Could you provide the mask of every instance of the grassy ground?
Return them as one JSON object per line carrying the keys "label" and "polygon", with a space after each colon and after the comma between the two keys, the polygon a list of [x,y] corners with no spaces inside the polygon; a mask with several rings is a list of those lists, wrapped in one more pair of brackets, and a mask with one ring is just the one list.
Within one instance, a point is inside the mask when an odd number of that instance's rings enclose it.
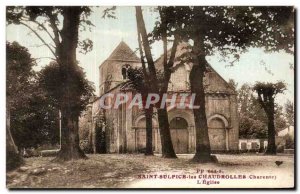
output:
{"label": "grassy ground", "polygon": [[[193,155],[178,155],[179,159],[164,159],[157,156],[131,155],[105,154],[107,155],[88,155],[89,159],[85,160],[72,161],[61,164],[50,162],[54,158],[49,157],[41,158],[31,158],[25,159],[25,165],[14,171],[7,173],[7,187],[12,188],[126,188],[144,188],[165,187],[169,188],[176,187],[192,188],[235,187],[241,188],[250,187],[256,187],[260,188],[265,187],[270,188],[279,187],[293,187],[294,171],[294,155],[288,155],[267,156],[259,155],[217,155],[219,162],[215,164],[199,164],[191,163],[190,160]],[[180,175],[185,175],[198,176],[197,170],[204,170],[206,175],[208,170],[221,170],[223,175],[244,175],[248,178],[244,180],[235,179],[233,180],[228,179],[216,180],[220,184],[203,184],[203,179],[168,179],[150,178],[146,175],[167,175],[171,176]],[[262,176],[274,176],[274,179],[249,179],[249,175]],[[283,165],[277,166],[274,162],[278,160],[283,161]]]}

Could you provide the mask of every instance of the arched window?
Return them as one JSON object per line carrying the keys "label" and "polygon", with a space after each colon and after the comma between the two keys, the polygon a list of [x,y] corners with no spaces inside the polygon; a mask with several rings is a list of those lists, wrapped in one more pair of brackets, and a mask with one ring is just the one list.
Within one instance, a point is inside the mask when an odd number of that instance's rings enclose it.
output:
{"label": "arched window", "polygon": [[124,80],[128,78],[128,70],[131,66],[128,64],[126,64],[122,66],[122,73],[121,71],[122,75],[122,76]]}

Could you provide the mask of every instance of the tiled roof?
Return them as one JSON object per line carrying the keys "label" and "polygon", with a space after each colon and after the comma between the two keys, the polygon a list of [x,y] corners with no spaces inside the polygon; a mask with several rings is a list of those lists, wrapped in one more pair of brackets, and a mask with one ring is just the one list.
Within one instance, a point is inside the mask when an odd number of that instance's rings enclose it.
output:
{"label": "tiled roof", "polygon": [[139,57],[135,54],[135,52],[131,50],[129,46],[123,41],[122,40],[112,53],[107,59],[108,60],[116,60],[129,61],[133,61],[140,62],[140,61]]}

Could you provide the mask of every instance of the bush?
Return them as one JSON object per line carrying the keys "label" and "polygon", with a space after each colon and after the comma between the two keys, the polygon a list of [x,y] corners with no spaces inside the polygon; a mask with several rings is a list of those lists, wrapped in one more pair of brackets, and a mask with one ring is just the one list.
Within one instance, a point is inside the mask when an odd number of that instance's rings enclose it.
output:
{"label": "bush", "polygon": [[87,140],[80,140],[80,147],[84,153],[88,154],[93,152],[93,151],[91,147],[90,142]]}
{"label": "bush", "polygon": [[26,149],[22,152],[22,156],[25,158],[32,157],[39,157],[40,155],[40,151],[37,151],[39,150],[32,148],[28,148],[30,149]]}
{"label": "bush", "polygon": [[289,135],[288,135],[285,137],[286,141],[286,149],[294,149],[294,139]]}
{"label": "bush", "polygon": [[282,145],[278,145],[276,149],[277,153],[283,153],[284,151],[284,147],[286,146]]}

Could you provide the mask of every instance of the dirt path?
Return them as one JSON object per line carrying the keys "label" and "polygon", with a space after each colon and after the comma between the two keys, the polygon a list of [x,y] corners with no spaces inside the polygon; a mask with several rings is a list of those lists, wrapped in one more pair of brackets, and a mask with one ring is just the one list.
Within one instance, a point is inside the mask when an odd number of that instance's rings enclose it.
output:
{"label": "dirt path", "polygon": [[[139,188],[144,187],[148,188],[161,187],[183,187],[187,188],[192,187],[196,188],[211,187],[252,187],[255,185],[258,187],[293,187],[294,170],[293,156],[269,156],[247,155],[217,155],[220,163],[214,164],[196,164],[188,162],[193,155],[179,155],[179,159],[164,159],[157,156],[147,157],[143,155],[136,155],[126,154],[124,155],[110,154],[104,155],[88,155],[89,160],[81,160],[59,164],[50,162],[54,158],[32,158],[26,159],[26,164],[19,169],[12,172],[7,173],[7,186],[10,188],[122,188],[126,187],[133,188]],[[149,178],[149,175],[175,176],[177,175],[198,176],[197,170],[220,170],[227,175],[239,174],[247,176],[251,175],[260,176],[266,176],[273,175],[277,179],[263,180],[220,180],[221,184],[205,185],[207,184],[197,184],[197,179],[175,179]],[[276,160],[280,160],[284,163],[278,167],[275,163]]]}
{"label": "dirt path", "polygon": [[[199,164],[189,163],[190,155],[182,155],[180,160],[173,162],[166,162],[165,165],[157,166],[151,170],[152,174],[146,173],[147,177],[145,176],[128,186],[134,188],[290,188],[294,186],[294,167],[293,156],[268,156],[246,155],[217,155],[219,162],[215,164]],[[186,179],[182,178],[183,175],[187,176],[212,175],[226,175],[230,176],[239,175],[245,177],[245,179],[221,179],[215,178],[211,179],[207,178]],[[166,177],[167,178],[149,178],[149,175],[154,175]],[[283,161],[283,165],[277,166],[274,161]],[[203,170],[203,173],[196,171],[200,171]],[[172,178],[177,175],[176,179]],[[218,172],[222,170],[222,174]],[[219,185],[214,183],[219,182]]]}

